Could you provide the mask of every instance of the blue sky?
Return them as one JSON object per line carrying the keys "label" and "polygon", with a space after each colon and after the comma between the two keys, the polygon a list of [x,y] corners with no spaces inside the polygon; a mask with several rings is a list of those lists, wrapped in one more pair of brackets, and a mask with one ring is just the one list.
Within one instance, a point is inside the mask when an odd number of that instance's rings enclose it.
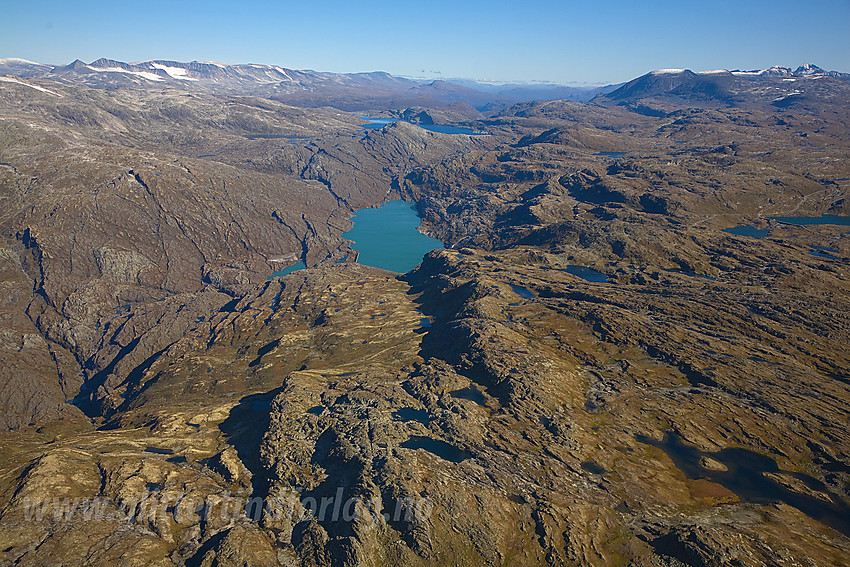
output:
{"label": "blue sky", "polygon": [[656,68],[689,68],[694,70],[762,68],[776,64],[795,66],[808,61],[829,69],[850,72],[850,0],[770,1],[633,1],[581,2],[542,0],[509,1],[347,1],[325,0],[299,1],[148,1],[108,2],[94,1],[0,0],[0,57],[17,57],[53,64],[66,64],[78,58],[87,62],[102,57],[126,61],[161,59],[275,64],[290,68],[340,72],[384,70],[397,75],[511,81],[543,81],[592,84],[622,82]]}

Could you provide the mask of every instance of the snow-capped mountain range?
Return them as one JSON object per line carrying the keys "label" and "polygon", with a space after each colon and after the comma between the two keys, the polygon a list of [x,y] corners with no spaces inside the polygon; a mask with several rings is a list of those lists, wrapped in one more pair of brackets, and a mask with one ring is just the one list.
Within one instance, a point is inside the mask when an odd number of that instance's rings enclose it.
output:
{"label": "snow-capped mountain range", "polygon": [[[684,102],[693,106],[773,106],[777,107],[795,104],[815,104],[830,97],[833,101],[845,99],[850,85],[850,74],[825,70],[813,64],[805,64],[793,69],[789,67],[775,66],[762,70],[715,70],[695,72],[687,69],[658,69],[626,83],[611,92],[597,96],[592,100],[601,104],[633,105],[651,100],[678,104]],[[651,109],[644,107],[643,112],[661,112],[657,109]],[[831,97],[829,92],[839,97]]]}
{"label": "snow-capped mountain range", "polygon": [[406,81],[383,72],[342,74],[292,70],[275,65],[241,64],[229,65],[213,62],[181,62],[160,60],[131,63],[102,58],[90,63],[77,60],[65,66],[51,66],[19,59],[0,59],[0,74],[10,74],[25,78],[55,78],[74,79],[86,83],[100,83],[104,86],[126,84],[165,83],[217,83],[221,85],[243,85],[308,84],[320,80],[359,79],[369,81]]}
{"label": "snow-capped mountain range", "polygon": [[[760,86],[766,81],[775,83],[770,95],[776,98],[792,94],[800,101],[804,83],[821,83],[810,79],[838,80],[841,84],[850,79],[850,74],[825,70],[813,64],[804,64],[793,70],[789,67],[776,66],[761,70],[718,70],[695,72],[685,69],[658,69],[621,85],[590,89],[549,85],[544,89],[537,85],[514,86],[494,93],[492,87],[478,89],[474,82],[455,83],[446,81],[421,82],[380,72],[344,74],[291,69],[275,65],[245,64],[231,65],[214,62],[183,62],[160,60],[129,63],[104,58],[88,63],[78,60],[64,66],[52,66],[20,59],[0,59],[0,77],[6,77],[4,82],[40,80],[99,89],[130,88],[153,89],[169,88],[235,95],[247,95],[273,99],[298,106],[332,106],[345,110],[384,108],[431,107],[453,105],[461,112],[467,112],[457,104],[492,113],[517,102],[562,99],[582,100],[613,101],[620,103],[655,97],[664,97],[735,105],[766,97]],[[49,84],[35,85],[31,81],[25,85],[54,94],[61,94]]]}
{"label": "snow-capped mountain range", "polygon": [[[816,65],[810,63],[806,63],[793,70],[789,67],[778,66],[774,66],[761,70],[729,70],[725,69],[694,72],[698,75],[718,75],[729,74],[742,77],[782,77],[805,78],[828,77],[846,79],[850,79],[850,73],[843,73],[836,71],[827,71]],[[649,74],[654,75],[673,75],[693,72],[686,69],[656,69]]]}
{"label": "snow-capped mountain range", "polygon": [[731,72],[735,75],[742,76],[754,75],[763,76],[805,78],[822,77],[826,76],[835,78],[850,79],[850,74],[833,71],[827,71],[813,64],[808,63],[798,66],[794,71],[790,67],[774,66],[767,69],[756,71],[742,71],[736,70]]}
{"label": "snow-capped mountain range", "polygon": [[496,88],[491,85],[478,85],[475,81],[453,82],[440,80],[424,81],[394,76],[384,72],[354,73],[345,74],[291,69],[275,65],[245,64],[231,65],[214,62],[183,62],[160,60],[131,63],[102,58],[89,63],[78,60],[64,66],[52,66],[19,59],[0,59],[0,76],[8,75],[23,79],[43,79],[96,88],[174,88],[240,95],[251,95],[277,99],[300,106],[334,106],[348,110],[363,108],[389,108],[441,104],[464,103],[479,109],[505,107],[516,102],[541,99],[550,100],[559,99],[588,100],[596,94],[614,88],[572,87],[559,85],[513,84]]}

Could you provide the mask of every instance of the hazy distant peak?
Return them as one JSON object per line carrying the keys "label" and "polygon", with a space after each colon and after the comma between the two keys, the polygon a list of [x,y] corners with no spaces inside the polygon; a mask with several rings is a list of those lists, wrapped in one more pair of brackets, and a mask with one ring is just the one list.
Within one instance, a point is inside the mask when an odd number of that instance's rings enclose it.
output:
{"label": "hazy distant peak", "polygon": [[30,78],[41,77],[51,72],[53,68],[52,66],[19,58],[2,58],[0,61],[0,75],[10,75],[18,77]]}
{"label": "hazy distant peak", "polygon": [[28,60],[19,58],[0,58],[0,64],[6,65],[11,64],[17,64],[38,66],[47,67],[52,67],[48,65]]}
{"label": "hazy distant peak", "polygon": [[732,75],[743,77],[770,77],[793,78],[822,77],[827,76],[837,78],[848,78],[848,74],[835,71],[827,71],[816,65],[809,63],[805,63],[793,70],[789,67],[777,65],[761,70],[736,70],[732,71]]}
{"label": "hazy distant peak", "polygon": [[809,76],[814,75],[825,74],[826,71],[818,66],[810,63],[806,63],[801,65],[795,70],[793,74],[797,76]]}
{"label": "hazy distant peak", "polygon": [[678,74],[686,73],[687,69],[657,69],[650,72],[651,75]]}

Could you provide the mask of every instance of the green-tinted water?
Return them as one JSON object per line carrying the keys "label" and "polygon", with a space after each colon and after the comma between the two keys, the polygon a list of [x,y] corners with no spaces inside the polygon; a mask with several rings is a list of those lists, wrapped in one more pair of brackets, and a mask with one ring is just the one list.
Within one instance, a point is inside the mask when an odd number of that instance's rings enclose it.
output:
{"label": "green-tinted water", "polygon": [[401,273],[405,273],[416,267],[428,251],[443,247],[441,241],[421,234],[416,228],[419,224],[420,220],[414,207],[409,203],[402,200],[396,200],[385,203],[380,209],[359,209],[353,218],[354,226],[351,230],[343,234],[344,238],[354,241],[352,248],[359,252],[358,263]]}

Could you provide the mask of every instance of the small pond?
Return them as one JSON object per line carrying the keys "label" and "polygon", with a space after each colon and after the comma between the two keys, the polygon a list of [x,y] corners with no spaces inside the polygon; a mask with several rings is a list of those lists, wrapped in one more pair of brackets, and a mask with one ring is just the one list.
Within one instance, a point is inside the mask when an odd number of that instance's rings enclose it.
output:
{"label": "small pond", "polygon": [[761,238],[769,236],[771,229],[769,228],[761,229],[748,225],[739,225],[734,227],[722,229],[722,231],[730,234],[755,238]]}
{"label": "small pond", "polygon": [[570,265],[560,270],[585,280],[586,281],[596,283],[607,283],[607,275],[585,266]]}

